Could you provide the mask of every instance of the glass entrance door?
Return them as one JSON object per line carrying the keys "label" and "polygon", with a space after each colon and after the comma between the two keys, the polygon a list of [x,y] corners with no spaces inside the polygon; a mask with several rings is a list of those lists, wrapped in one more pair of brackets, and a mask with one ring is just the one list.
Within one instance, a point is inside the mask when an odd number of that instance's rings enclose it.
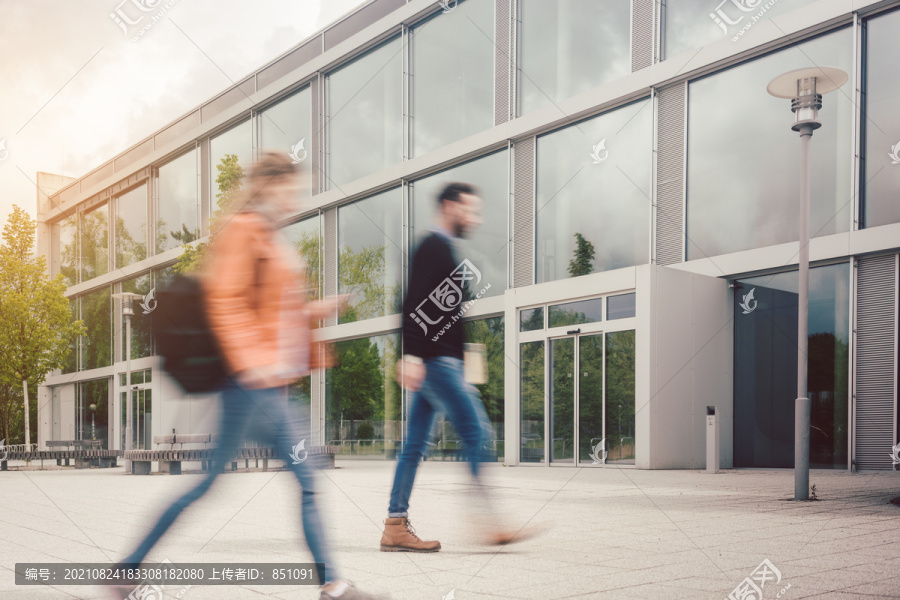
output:
{"label": "glass entrance door", "polygon": [[577,462],[594,462],[591,457],[593,448],[602,446],[603,430],[604,334],[598,333],[550,339],[549,376],[549,388],[550,440],[548,444],[551,463],[563,463],[574,464],[578,455]]}
{"label": "glass entrance door", "polygon": [[[634,389],[635,373],[634,330],[564,336],[548,340],[546,403],[546,440],[543,448],[551,464],[635,464],[635,400]],[[523,429],[523,462],[543,462],[543,456],[535,453],[533,439],[529,447],[525,445],[527,434]],[[525,378],[523,369],[523,383],[529,382],[527,398],[523,387],[523,427],[525,423],[524,401],[534,398],[534,377]],[[533,432],[539,416],[532,400],[529,405],[529,432]],[[543,342],[527,342],[522,348],[523,356],[543,348]]]}
{"label": "glass entrance door", "polygon": [[577,337],[565,337],[550,340],[550,368],[551,372],[549,400],[550,428],[549,454],[551,463],[574,463],[575,441],[574,416],[576,387],[575,369],[576,361],[575,353]]}

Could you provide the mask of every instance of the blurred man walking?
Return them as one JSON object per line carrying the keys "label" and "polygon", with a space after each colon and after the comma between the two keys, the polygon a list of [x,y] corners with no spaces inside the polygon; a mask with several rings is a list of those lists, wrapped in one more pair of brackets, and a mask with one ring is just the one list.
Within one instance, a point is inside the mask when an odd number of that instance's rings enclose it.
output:
{"label": "blurred man walking", "polygon": [[[474,187],[463,183],[453,183],[445,187],[438,197],[439,209],[438,219],[416,250],[412,261],[408,291],[403,306],[403,360],[398,363],[398,379],[404,388],[414,393],[408,415],[406,440],[397,465],[385,527],[381,540],[381,550],[387,552],[438,552],[441,548],[440,542],[419,539],[411,525],[408,516],[409,501],[417,469],[426,447],[435,417],[439,413],[447,416],[464,442],[469,469],[482,494],[482,500],[487,501],[481,478],[486,446],[489,442],[490,424],[476,388],[464,380],[464,329],[460,318],[464,297],[473,295],[474,290],[467,290],[473,279],[481,277],[477,267],[467,260],[459,261],[454,248],[457,239],[468,237],[481,222],[481,201]],[[504,544],[512,541],[515,534],[497,529],[485,531],[484,541],[490,544]]]}

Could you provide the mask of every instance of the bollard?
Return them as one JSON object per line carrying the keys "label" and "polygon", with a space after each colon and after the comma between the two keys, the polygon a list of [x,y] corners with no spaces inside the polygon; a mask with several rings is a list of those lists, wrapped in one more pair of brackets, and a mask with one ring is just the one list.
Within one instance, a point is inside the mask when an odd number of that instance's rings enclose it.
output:
{"label": "bollard", "polygon": [[717,410],[715,406],[707,406],[706,427],[706,473],[717,473],[719,470],[719,464],[720,454],[719,449],[720,445],[719,426],[719,418]]}

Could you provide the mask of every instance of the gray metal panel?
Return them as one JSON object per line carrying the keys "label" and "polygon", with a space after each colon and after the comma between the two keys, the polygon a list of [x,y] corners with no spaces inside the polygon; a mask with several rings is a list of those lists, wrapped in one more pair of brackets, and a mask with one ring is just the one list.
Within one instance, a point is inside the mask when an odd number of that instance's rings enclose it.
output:
{"label": "gray metal panel", "polygon": [[684,216],[685,120],[686,82],[658,90],[657,139],[657,153],[656,158],[657,180],[656,249],[656,263],[663,266],[683,262],[684,252]]}
{"label": "gray metal panel", "polygon": [[655,19],[655,0],[632,0],[632,32],[631,36],[632,42],[631,56],[632,60],[632,72],[637,71],[652,65],[655,45],[654,23]]}
{"label": "gray metal panel", "polygon": [[322,39],[321,34],[317,36],[262,70],[257,75],[257,89],[262,89],[282,77],[294,70],[299,68],[304,64],[322,53]]}
{"label": "gray metal panel", "polygon": [[[338,289],[337,270],[337,256],[338,252],[337,241],[337,215],[338,211],[337,206],[324,211],[323,270],[324,296],[336,295]],[[337,325],[337,320],[335,315],[324,320],[324,325],[328,326]]]}
{"label": "gray metal panel", "polygon": [[896,255],[860,258],[857,279],[856,367],[855,458],[858,469],[893,469],[890,454],[894,440],[895,416],[896,372],[897,357],[895,350],[897,326],[896,320],[897,304]]}
{"label": "gray metal panel", "polygon": [[512,24],[513,8],[513,0],[495,0],[495,88],[494,98],[495,110],[495,126],[511,120],[512,96],[511,86],[513,81],[511,73],[514,67],[512,42],[513,34]]}
{"label": "gray metal panel", "polygon": [[535,264],[535,163],[536,139],[531,137],[514,144],[513,185],[514,194],[513,209],[513,287],[520,287],[534,284]]}
{"label": "gray metal panel", "polygon": [[407,0],[376,0],[371,2],[324,31],[324,45],[326,51],[384,17],[405,5]]}
{"label": "gray metal panel", "polygon": [[311,108],[311,116],[312,120],[311,129],[312,134],[310,144],[311,165],[312,189],[312,195],[320,193],[323,189],[322,182],[322,145],[323,141],[322,130],[324,119],[322,113],[324,107],[320,101],[321,97],[321,79],[317,77],[310,82]]}

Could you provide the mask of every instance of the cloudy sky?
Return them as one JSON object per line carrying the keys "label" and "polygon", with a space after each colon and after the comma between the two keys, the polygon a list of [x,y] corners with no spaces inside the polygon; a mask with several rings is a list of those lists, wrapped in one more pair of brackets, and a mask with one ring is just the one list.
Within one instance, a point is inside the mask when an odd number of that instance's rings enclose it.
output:
{"label": "cloudy sky", "polygon": [[[357,6],[365,0],[179,0],[136,42],[130,41],[110,16],[123,0],[0,0],[0,148],[4,139],[6,152],[0,149],[0,226],[5,223],[14,203],[36,216],[35,172],[42,171],[74,177],[81,176],[219,92]],[[122,10],[130,15],[140,14],[131,3],[140,2],[161,8],[172,0],[127,0]],[[133,34],[140,25],[129,28]]]}

